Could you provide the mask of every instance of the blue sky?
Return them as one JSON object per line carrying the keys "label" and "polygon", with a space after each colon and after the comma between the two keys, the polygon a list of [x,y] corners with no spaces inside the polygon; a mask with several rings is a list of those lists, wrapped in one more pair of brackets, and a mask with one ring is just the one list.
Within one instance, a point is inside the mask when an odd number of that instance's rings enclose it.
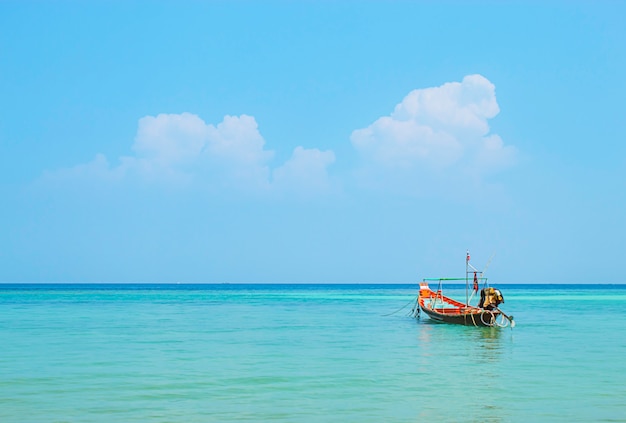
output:
{"label": "blue sky", "polygon": [[399,1],[337,2],[243,2],[41,2],[3,1],[0,10],[0,282],[49,282],[412,283],[424,277],[463,275],[466,248],[479,268],[495,253],[487,273],[492,283],[626,283],[622,262],[626,207],[626,2],[411,2]]}

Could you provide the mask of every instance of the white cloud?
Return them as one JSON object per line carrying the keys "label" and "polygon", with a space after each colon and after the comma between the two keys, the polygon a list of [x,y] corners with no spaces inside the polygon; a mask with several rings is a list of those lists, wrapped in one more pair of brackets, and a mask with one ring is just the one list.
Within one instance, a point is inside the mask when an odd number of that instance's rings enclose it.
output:
{"label": "white cloud", "polygon": [[[489,121],[499,113],[494,84],[480,75],[468,75],[460,82],[449,82],[440,86],[412,91],[396,106],[390,115],[381,117],[367,127],[353,131],[350,140],[363,160],[354,171],[359,183],[385,190],[414,191],[424,189],[440,192],[454,186],[466,188],[469,181],[478,186],[485,175],[504,169],[515,162],[517,153],[514,147],[505,145],[500,136],[490,133]],[[328,168],[336,159],[333,150],[322,151],[316,148],[297,147],[286,162],[272,168],[273,151],[267,149],[254,116],[226,116],[218,125],[208,124],[194,113],[147,115],[139,120],[131,155],[120,157],[116,164],[111,164],[104,155],[98,154],[93,161],[67,169],[47,173],[45,178],[60,179],[122,181],[130,179],[155,183],[182,184],[219,189],[232,189],[268,192],[287,192],[307,196],[312,193],[329,192],[336,181],[329,177]]]}
{"label": "white cloud", "polygon": [[149,116],[140,119],[133,149],[137,156],[122,158],[128,165],[134,167],[143,177],[154,179],[158,177],[170,179],[183,175],[190,179],[212,177],[210,183],[249,188],[267,187],[269,180],[269,169],[267,162],[273,157],[273,152],[264,149],[265,142],[258,130],[258,126],[254,118],[246,115],[236,116],[225,116],[223,121],[216,126],[206,123],[196,115],[188,113],[181,114],[161,114],[155,117]]}
{"label": "white cloud", "polygon": [[[203,154],[202,160],[208,167],[221,173],[222,179],[227,186],[255,190],[269,188],[270,169],[268,163],[274,155],[274,151],[264,150],[265,141],[258,130],[258,126],[253,116],[241,115],[240,117],[232,116],[226,116],[222,122],[216,126],[208,125],[208,137]],[[215,178],[211,182],[216,183]]]}
{"label": "white cloud", "polygon": [[138,157],[162,166],[169,166],[195,160],[199,155],[208,139],[210,126],[206,125],[204,121],[197,116],[189,113],[181,114],[160,114],[156,117],[150,116],[143,117],[139,121],[135,142],[132,148],[136,153]]}
{"label": "white cloud", "polygon": [[75,179],[82,180],[97,179],[113,181],[120,180],[123,178],[125,172],[124,165],[112,170],[110,164],[103,154],[97,154],[91,162],[80,164],[70,168],[61,169],[54,171],[48,171],[44,172],[44,178],[50,180],[62,180]]}
{"label": "white cloud", "polygon": [[354,131],[351,136],[352,144],[365,160],[367,166],[389,171],[424,170],[436,170],[473,171],[483,174],[511,165],[515,155],[515,149],[510,146],[505,146],[499,136],[489,133],[488,120],[500,113],[495,94],[495,86],[481,75],[471,75],[465,77],[462,82],[450,82],[438,87],[414,90],[408,94],[389,116],[385,116],[378,119],[368,127]]}
{"label": "white cloud", "polygon": [[121,157],[117,166],[112,166],[104,155],[98,153],[93,161],[70,168],[45,173],[46,179],[90,179],[118,181],[133,177],[146,181],[180,184],[195,184],[219,188],[234,188],[248,190],[297,189],[318,191],[328,184],[327,166],[334,161],[334,153],[330,151],[322,152],[316,149],[307,150],[301,147],[296,148],[291,158],[275,170],[273,176],[277,183],[272,184],[270,180],[271,170],[269,164],[275,153],[265,149],[265,141],[259,131],[255,118],[247,115],[235,116],[225,116],[222,122],[216,125],[208,124],[196,115],[190,113],[144,116],[139,120],[137,132],[132,148],[134,155]]}
{"label": "white cloud", "polygon": [[318,149],[306,149],[300,146],[294,150],[290,159],[283,165],[277,168],[273,172],[273,180],[276,187],[283,189],[294,190],[299,193],[300,189],[305,194],[322,191],[330,189],[331,185],[328,175],[327,167],[335,161],[335,155],[331,150],[321,151]]}
{"label": "white cloud", "polygon": [[215,127],[211,125],[208,126],[209,133],[208,136],[207,151],[212,156],[232,162],[249,165],[264,162],[272,158],[273,152],[264,150],[265,141],[258,131],[258,126],[253,116],[243,115],[239,117],[226,116],[223,121]]}

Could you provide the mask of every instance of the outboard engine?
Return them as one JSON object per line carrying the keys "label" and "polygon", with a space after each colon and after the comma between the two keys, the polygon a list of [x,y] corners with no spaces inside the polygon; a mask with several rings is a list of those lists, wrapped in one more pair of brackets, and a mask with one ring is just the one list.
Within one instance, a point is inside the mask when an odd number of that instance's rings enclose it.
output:
{"label": "outboard engine", "polygon": [[490,287],[481,289],[480,299],[478,307],[488,310],[492,310],[498,308],[499,304],[504,303],[504,300],[500,290]]}

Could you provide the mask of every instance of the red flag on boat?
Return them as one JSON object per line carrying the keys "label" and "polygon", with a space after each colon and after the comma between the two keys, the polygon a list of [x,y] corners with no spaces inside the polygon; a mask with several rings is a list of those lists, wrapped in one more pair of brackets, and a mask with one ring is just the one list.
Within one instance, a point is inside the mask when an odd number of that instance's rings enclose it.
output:
{"label": "red flag on boat", "polygon": [[469,262],[470,260],[470,254],[468,250],[467,252],[466,261]]}
{"label": "red flag on boat", "polygon": [[479,288],[478,280],[476,271],[475,273],[474,271],[474,279],[473,288],[475,292],[477,292]]}

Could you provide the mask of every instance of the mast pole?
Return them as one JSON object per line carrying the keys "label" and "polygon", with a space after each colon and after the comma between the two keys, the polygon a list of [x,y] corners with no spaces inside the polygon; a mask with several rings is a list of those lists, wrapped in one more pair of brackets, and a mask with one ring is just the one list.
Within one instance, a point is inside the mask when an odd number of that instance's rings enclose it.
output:
{"label": "mast pole", "polygon": [[466,306],[469,306],[469,302],[468,283],[468,269],[470,257],[469,250],[467,250],[466,255],[466,274],[465,278],[466,282]]}

